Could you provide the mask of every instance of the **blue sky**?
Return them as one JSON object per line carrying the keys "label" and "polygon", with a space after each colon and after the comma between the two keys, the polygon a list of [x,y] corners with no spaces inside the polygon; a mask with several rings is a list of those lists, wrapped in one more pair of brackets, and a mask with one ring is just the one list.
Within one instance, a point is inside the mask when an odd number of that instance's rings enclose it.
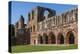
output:
{"label": "blue sky", "polygon": [[12,12],[11,17],[11,23],[14,24],[19,20],[20,16],[20,15],[24,15],[23,16],[25,20],[25,23],[27,23],[28,18],[28,14],[32,9],[33,8],[37,7],[35,6],[40,6],[49,8],[55,10],[56,10],[56,12],[57,14],[62,13],[68,10],[70,10],[78,6],[74,5],[71,5],[67,4],[69,5],[63,4],[58,4],[52,3],[54,4],[44,3],[38,3],[26,2],[12,1],[12,4],[11,9],[12,7],[11,14]]}

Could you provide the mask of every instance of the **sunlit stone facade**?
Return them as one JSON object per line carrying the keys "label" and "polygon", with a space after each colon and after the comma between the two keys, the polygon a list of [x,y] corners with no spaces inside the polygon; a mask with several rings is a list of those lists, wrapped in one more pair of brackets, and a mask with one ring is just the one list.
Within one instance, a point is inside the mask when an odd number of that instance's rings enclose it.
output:
{"label": "sunlit stone facade", "polygon": [[32,9],[31,12],[28,13],[28,23],[26,25],[28,26],[24,28],[28,30],[25,34],[27,35],[25,36],[29,36],[27,34],[28,31],[30,35],[29,34],[30,40],[29,38],[30,44],[34,45],[43,44],[58,44],[56,45],[62,44],[66,44],[64,45],[71,44],[78,44],[78,8],[73,8],[75,9],[68,10],[65,12],[60,14],[56,14],[56,10],[53,10],[48,8],[37,6],[37,7]]}

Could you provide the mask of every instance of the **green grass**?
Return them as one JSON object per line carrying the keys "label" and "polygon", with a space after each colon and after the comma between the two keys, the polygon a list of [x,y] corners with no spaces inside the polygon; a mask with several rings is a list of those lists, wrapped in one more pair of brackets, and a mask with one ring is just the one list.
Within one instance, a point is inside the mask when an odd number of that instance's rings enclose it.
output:
{"label": "green grass", "polygon": [[77,49],[78,47],[78,45],[74,45],[64,46],[42,46],[30,45],[20,45],[18,46],[12,46],[12,53],[25,52],[29,52],[42,51],[47,51],[56,50],[60,50],[73,49]]}

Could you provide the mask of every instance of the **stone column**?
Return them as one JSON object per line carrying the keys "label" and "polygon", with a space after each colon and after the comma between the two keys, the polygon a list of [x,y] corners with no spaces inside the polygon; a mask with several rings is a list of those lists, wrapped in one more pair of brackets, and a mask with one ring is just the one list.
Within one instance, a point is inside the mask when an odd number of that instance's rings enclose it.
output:
{"label": "stone column", "polygon": [[66,39],[66,37],[64,37],[64,44],[66,45],[67,44]]}
{"label": "stone column", "polygon": [[36,46],[38,43],[38,38],[36,38]]}
{"label": "stone column", "polygon": [[45,44],[45,40],[44,35],[42,39],[43,39],[43,44]]}
{"label": "stone column", "polygon": [[63,20],[64,22],[62,14],[61,16],[62,20],[62,24],[64,23]]}
{"label": "stone column", "polygon": [[49,35],[48,40],[48,44],[51,44],[51,37]]}
{"label": "stone column", "polygon": [[59,37],[55,36],[56,41],[56,45],[58,45],[58,38]]}

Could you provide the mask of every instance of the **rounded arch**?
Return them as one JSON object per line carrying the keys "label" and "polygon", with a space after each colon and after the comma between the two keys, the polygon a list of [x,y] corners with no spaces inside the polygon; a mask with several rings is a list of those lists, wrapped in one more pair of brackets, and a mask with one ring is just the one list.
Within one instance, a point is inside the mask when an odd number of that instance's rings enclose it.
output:
{"label": "rounded arch", "polygon": [[54,34],[52,33],[54,32],[50,32],[49,35],[51,42],[51,44],[55,44],[56,43],[56,39]]}
{"label": "rounded arch", "polygon": [[43,36],[43,40],[44,44],[48,44],[48,37],[46,33],[44,33]]}
{"label": "rounded arch", "polygon": [[74,32],[70,31],[67,33],[66,40],[66,42],[69,44],[75,44],[75,39]]}
{"label": "rounded arch", "polygon": [[64,37],[62,33],[59,33],[57,39],[59,44],[64,44]]}

